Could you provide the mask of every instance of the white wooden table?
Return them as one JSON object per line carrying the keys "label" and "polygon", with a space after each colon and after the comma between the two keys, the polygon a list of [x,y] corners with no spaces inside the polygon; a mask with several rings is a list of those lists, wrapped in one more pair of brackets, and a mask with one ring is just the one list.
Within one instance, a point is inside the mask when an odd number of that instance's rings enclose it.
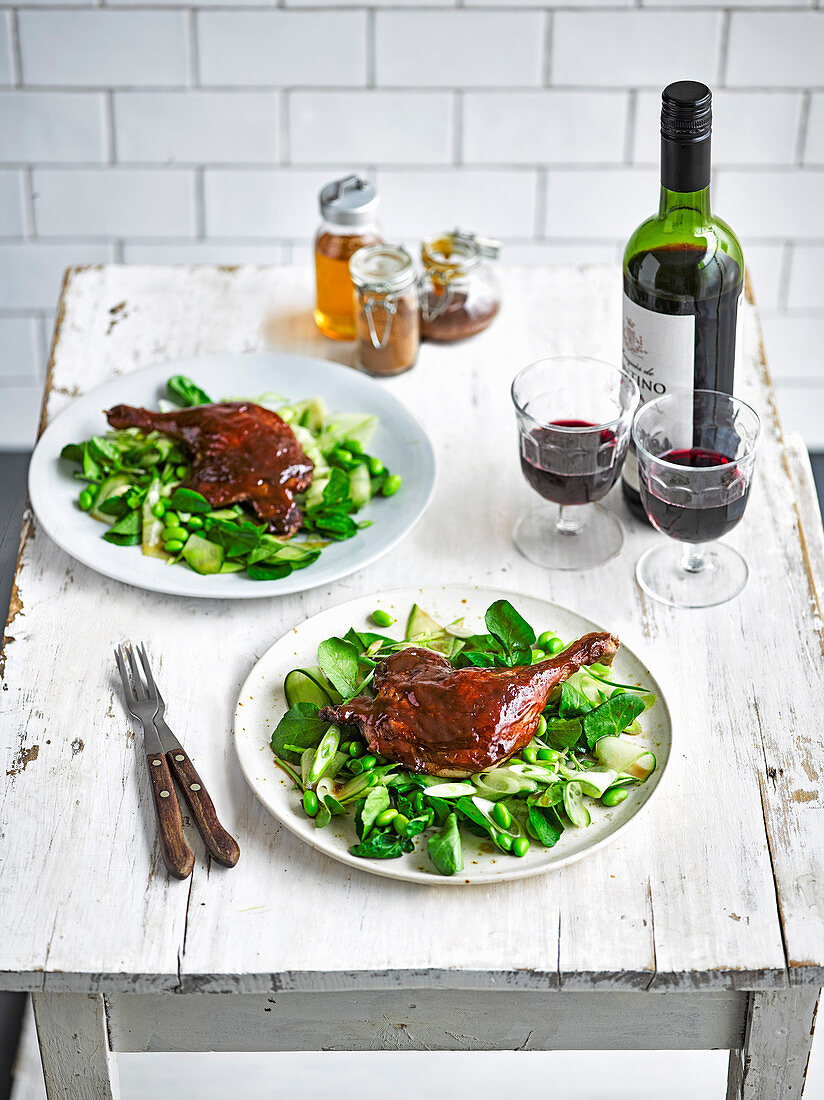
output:
{"label": "white wooden table", "polygon": [[[438,486],[430,512],[393,555],[330,588],[282,599],[221,603],[156,596],[99,577],[68,558],[27,517],[3,654],[2,743],[5,778],[0,821],[0,987],[33,990],[48,1096],[102,1099],[118,1095],[114,1052],[152,1050],[730,1048],[729,1097],[765,1100],[800,1096],[824,962],[824,750],[821,746],[824,542],[808,464],[801,446],[781,439],[752,304],[745,312],[745,361],[737,389],[763,416],[766,434],[746,517],[730,538],[750,559],[750,584],[734,603],[704,612],[673,610],[644,599],[633,580],[634,561],[656,535],[633,525],[621,556],[594,572],[550,574],[518,557],[509,538],[514,519],[532,496],[519,474],[508,382],[521,365],[541,356],[574,352],[616,360],[619,343],[619,276],[614,268],[507,271],[505,309],[491,330],[463,346],[424,348],[416,370],[386,383],[426,424],[439,454]],[[350,870],[298,842],[259,806],[239,775],[230,736],[235,696],[252,663],[279,634],[327,605],[420,579],[421,583],[470,581],[545,596],[600,621],[634,647],[667,685],[678,739],[665,794],[614,844],[566,869],[512,884],[461,889],[422,888]],[[108,266],[70,272],[59,310],[44,407],[46,421],[78,394],[121,372],[195,353],[276,348],[349,361],[351,346],[327,343],[313,330],[309,271],[283,268],[169,268]],[[111,657],[114,644],[125,636],[151,641],[174,729],[193,754],[243,855],[233,871],[207,865],[195,830],[188,830],[198,857],[191,881],[170,881],[160,859],[143,755],[118,697]]]}

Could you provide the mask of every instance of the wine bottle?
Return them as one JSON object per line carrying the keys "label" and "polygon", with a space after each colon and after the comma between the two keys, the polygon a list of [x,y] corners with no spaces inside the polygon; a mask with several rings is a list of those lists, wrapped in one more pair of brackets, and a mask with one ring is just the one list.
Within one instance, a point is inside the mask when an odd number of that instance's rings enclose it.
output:
{"label": "wine bottle", "polygon": [[[623,366],[639,384],[642,402],[671,391],[708,388],[732,394],[740,302],[744,278],[744,262],[740,244],[729,226],[710,212],[711,91],[705,84],[693,81],[678,81],[666,87],[662,95],[661,128],[661,190],[658,214],[644,221],[629,238],[623,260]],[[629,452],[622,473],[622,489],[629,508],[636,517],[648,521],[638,491],[638,469],[634,454]]]}

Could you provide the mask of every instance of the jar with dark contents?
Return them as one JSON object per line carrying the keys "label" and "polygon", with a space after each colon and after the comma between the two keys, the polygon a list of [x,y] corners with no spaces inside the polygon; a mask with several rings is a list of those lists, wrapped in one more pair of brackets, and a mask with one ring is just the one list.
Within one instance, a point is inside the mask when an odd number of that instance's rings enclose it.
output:
{"label": "jar with dark contents", "polygon": [[455,230],[424,241],[420,247],[424,270],[419,281],[423,338],[432,341],[451,342],[472,336],[484,330],[494,319],[500,309],[500,295],[496,279],[488,261],[497,257],[501,247],[498,242],[479,238],[474,235]]}
{"label": "jar with dark contents", "polygon": [[354,300],[357,341],[357,365],[373,375],[395,375],[410,369],[417,361],[420,339],[420,314],[414,262],[410,254],[400,245],[374,245],[360,250],[350,260],[350,273],[354,287]]}
{"label": "jar with dark contents", "polygon": [[321,190],[319,200],[323,221],[315,237],[316,295],[315,322],[322,333],[336,339],[353,340],[355,336],[352,285],[349,273],[349,260],[356,251],[364,246],[380,242],[381,238],[375,218],[378,197],[374,184],[355,175],[350,175],[327,185]]}

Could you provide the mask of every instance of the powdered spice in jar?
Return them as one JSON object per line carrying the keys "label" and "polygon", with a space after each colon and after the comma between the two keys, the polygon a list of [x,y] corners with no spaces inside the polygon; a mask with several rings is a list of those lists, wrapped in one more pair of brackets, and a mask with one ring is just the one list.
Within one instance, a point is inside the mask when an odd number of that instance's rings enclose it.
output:
{"label": "powdered spice in jar", "polygon": [[402,246],[375,245],[358,250],[350,260],[350,275],[355,289],[354,298],[358,366],[375,375],[396,375],[409,369],[416,363],[420,341],[420,314],[414,263],[410,254]]}
{"label": "powdered spice in jar", "polygon": [[351,340],[356,338],[349,261],[354,253],[364,246],[380,242],[381,238],[375,219],[375,209],[379,200],[373,183],[351,174],[327,185],[321,190],[319,200],[323,221],[315,237],[316,295],[315,322],[322,333],[336,339]]}
{"label": "powdered spice in jar", "polygon": [[500,309],[500,297],[495,278],[486,260],[496,257],[500,249],[499,242],[480,239],[473,235],[456,230],[425,241],[420,248],[424,270],[419,283],[423,338],[435,341],[450,342],[466,338],[482,331],[492,322]]}

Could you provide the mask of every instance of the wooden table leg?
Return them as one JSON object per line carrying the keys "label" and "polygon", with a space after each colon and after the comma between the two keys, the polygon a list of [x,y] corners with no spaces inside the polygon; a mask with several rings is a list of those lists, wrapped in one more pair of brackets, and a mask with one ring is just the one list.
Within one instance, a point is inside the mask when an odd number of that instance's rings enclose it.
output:
{"label": "wooden table leg", "polygon": [[810,1053],[820,990],[809,986],[799,986],[786,990],[750,993],[744,1044],[743,1049],[731,1051],[728,1077],[727,1100],[798,1100],[802,1094]]}
{"label": "wooden table leg", "polygon": [[95,994],[41,993],[32,995],[36,1024],[48,1100],[120,1100],[116,1055],[110,1050],[103,996]]}

